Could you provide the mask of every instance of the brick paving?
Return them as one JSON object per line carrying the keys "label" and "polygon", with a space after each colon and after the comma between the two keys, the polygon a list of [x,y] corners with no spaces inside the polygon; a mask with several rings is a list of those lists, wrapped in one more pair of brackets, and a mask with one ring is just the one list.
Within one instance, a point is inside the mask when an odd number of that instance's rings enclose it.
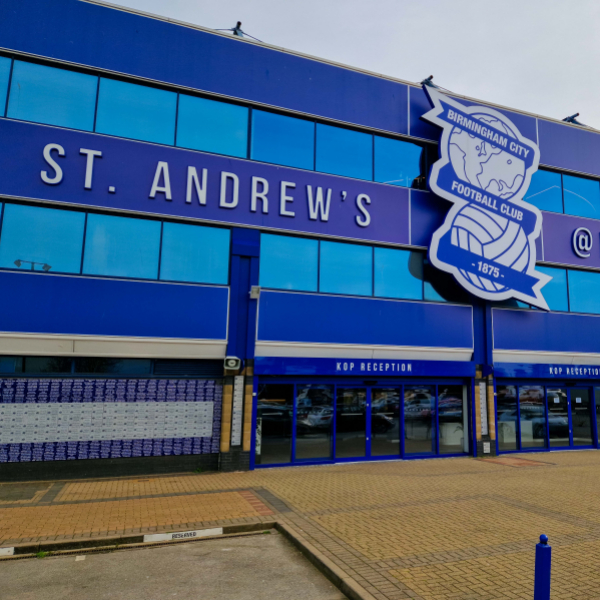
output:
{"label": "brick paving", "polygon": [[600,451],[588,451],[514,456],[483,460],[469,458],[363,463],[316,467],[266,469],[243,473],[188,474],[137,478],[0,484],[0,546],[51,540],[67,540],[151,532],[181,530],[242,523],[282,521],[377,600],[426,599],[532,599],[534,548],[540,532],[549,535],[553,551],[552,599],[600,600]]}

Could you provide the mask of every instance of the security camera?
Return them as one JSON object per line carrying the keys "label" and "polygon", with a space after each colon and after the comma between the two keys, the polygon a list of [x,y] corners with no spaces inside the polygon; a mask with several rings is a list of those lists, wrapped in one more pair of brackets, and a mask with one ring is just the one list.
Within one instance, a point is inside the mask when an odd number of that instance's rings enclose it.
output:
{"label": "security camera", "polygon": [[232,356],[227,356],[229,357],[225,357],[224,364],[224,368],[228,370],[238,370],[240,369],[242,365],[242,361],[240,358]]}

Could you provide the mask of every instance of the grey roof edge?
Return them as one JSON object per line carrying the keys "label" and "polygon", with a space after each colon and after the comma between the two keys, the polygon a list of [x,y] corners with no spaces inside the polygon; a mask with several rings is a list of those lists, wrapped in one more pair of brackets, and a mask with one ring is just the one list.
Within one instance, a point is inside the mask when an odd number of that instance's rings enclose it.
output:
{"label": "grey roof edge", "polygon": [[[236,42],[247,43],[306,59],[315,61],[363,74],[420,89],[422,84],[386,75],[304,53],[269,44],[235,36],[209,28],[191,23],[124,6],[119,5],[101,0],[76,0],[78,1],[96,5],[153,19],[227,38]],[[453,92],[448,93],[455,98],[486,105],[495,108],[535,118],[594,133],[599,131],[592,127],[573,124],[557,119],[475,98]]]}

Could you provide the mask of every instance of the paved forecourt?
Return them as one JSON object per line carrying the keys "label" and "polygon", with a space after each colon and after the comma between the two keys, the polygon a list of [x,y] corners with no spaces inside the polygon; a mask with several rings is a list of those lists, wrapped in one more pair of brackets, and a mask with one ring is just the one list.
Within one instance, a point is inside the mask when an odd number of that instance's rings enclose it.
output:
{"label": "paved forecourt", "polygon": [[[600,599],[600,455],[597,450],[503,457],[481,461],[470,458],[364,463],[315,467],[267,469],[241,473],[190,474],[137,478],[0,484],[0,547],[37,542],[109,537],[119,535],[199,529],[233,524],[280,521],[337,566],[363,590],[365,597],[388,599],[419,598],[428,600],[514,598],[532,598],[535,543],[542,532],[549,536],[553,551],[552,599]],[[9,572],[14,561],[0,562],[0,573]]]}

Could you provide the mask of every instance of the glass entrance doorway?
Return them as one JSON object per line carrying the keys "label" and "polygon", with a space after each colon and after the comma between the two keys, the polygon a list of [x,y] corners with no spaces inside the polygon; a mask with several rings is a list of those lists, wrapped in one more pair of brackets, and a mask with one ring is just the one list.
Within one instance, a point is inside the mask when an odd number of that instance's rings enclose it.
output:
{"label": "glass entrance doorway", "polygon": [[592,394],[592,389],[585,386],[577,387],[519,384],[515,385],[497,385],[497,392],[496,396],[498,448],[500,452],[542,449],[564,449],[582,447],[593,447],[595,438],[595,410]]}
{"label": "glass entrance doorway", "polygon": [[257,396],[255,454],[255,465],[275,465],[374,459],[462,454],[469,452],[469,418],[467,386],[460,384],[402,384],[381,386],[348,384],[310,383],[270,383],[259,383]]}

